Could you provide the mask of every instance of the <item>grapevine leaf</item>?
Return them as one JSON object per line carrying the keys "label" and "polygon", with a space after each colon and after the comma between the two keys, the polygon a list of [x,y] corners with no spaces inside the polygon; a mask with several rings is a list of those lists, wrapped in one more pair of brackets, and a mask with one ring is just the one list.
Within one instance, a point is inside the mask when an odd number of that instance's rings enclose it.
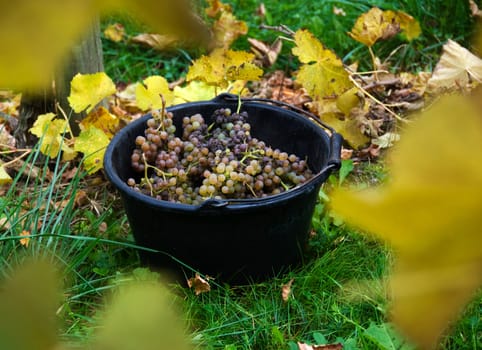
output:
{"label": "grapevine leaf", "polygon": [[366,144],[370,140],[368,136],[361,132],[361,124],[357,118],[353,116],[346,117],[340,118],[340,115],[333,113],[324,113],[321,117],[324,122],[333,127],[336,131],[342,135],[352,148],[356,149]]}
{"label": "grapevine leaf", "polygon": [[108,39],[115,42],[119,42],[123,40],[125,35],[125,29],[123,25],[119,23],[115,23],[110,25],[104,30],[104,36]]}
{"label": "grapevine leaf", "polygon": [[[482,258],[480,228],[482,224],[482,163],[467,150],[472,149],[482,149],[482,121],[480,110],[471,98],[460,96],[446,96],[428,110],[406,130],[392,155],[392,181],[381,188],[355,194],[339,188],[332,196],[333,209],[351,223],[386,240],[392,244],[398,256],[391,280],[393,295],[392,313],[394,321],[407,336],[426,349],[433,347],[449,322],[456,318],[463,307],[482,283]],[[448,140],[463,140],[463,142],[448,142]]]}
{"label": "grapevine leaf", "polygon": [[110,140],[118,130],[119,126],[119,119],[103,107],[100,107],[90,112],[79,124],[81,130],[85,130],[92,126],[103,131]]}
{"label": "grapevine leaf", "polygon": [[377,7],[373,7],[367,12],[360,15],[357,19],[351,31],[347,34],[357,41],[369,47],[373,46],[377,41],[390,38],[397,34],[400,30],[400,26],[398,22],[396,22],[396,14],[392,11],[383,11]]}
{"label": "grapevine leaf", "polygon": [[68,121],[61,119],[53,119],[57,116],[53,113],[46,113],[38,116],[31,129],[29,131],[40,139],[40,151],[44,154],[50,157],[55,158],[61,150],[63,142],[63,135],[68,127]]}
{"label": "grapevine leaf", "polygon": [[316,39],[313,34],[306,30],[300,30],[295,33],[294,37],[296,45],[292,50],[293,54],[297,56],[303,64],[300,69],[296,77],[313,99],[319,99],[331,95],[339,95],[353,86],[345,69],[342,62],[331,50],[324,48],[323,44]]}
{"label": "grapevine leaf", "polygon": [[442,89],[460,88],[464,89],[474,80],[478,82],[482,82],[482,60],[460,45],[452,40],[449,40],[443,47],[443,52],[435,68],[432,76],[428,82],[428,87],[433,90]]}
{"label": "grapevine leaf", "polygon": [[89,174],[95,173],[96,172],[103,168],[103,161],[105,150],[109,142],[108,136],[101,130],[93,126],[90,126],[81,132],[75,141],[74,150],[82,153],[85,155],[84,164],[85,168]]}
{"label": "grapevine leaf", "polygon": [[216,94],[222,92],[217,90],[215,86],[209,85],[202,81],[195,80],[190,82],[186,85],[182,87],[177,85],[174,89],[174,97],[175,95],[174,104],[197,101],[208,100],[214,98]]}
{"label": "grapevine leaf", "polygon": [[141,84],[137,84],[136,89],[136,99],[138,107],[142,110],[145,111],[152,109],[162,109],[163,103],[161,96],[163,97],[167,106],[171,105],[173,101],[174,97],[173,93],[169,88],[168,83],[164,77],[160,76],[150,76],[142,82],[146,85]]}
{"label": "grapevine leaf", "polygon": [[71,91],[68,100],[73,110],[78,113],[86,110],[88,114],[100,101],[106,97],[115,93],[116,89],[115,85],[109,77],[103,72],[88,74],[83,75],[79,73],[75,75],[71,82]]}
{"label": "grapevine leaf", "polygon": [[212,51],[208,57],[204,55],[194,61],[190,67],[186,77],[187,81],[198,80],[206,82],[207,84],[219,86],[221,88],[226,88],[232,80],[259,80],[264,71],[251,62],[254,58],[253,54],[247,52],[241,51],[226,50],[219,48]]}

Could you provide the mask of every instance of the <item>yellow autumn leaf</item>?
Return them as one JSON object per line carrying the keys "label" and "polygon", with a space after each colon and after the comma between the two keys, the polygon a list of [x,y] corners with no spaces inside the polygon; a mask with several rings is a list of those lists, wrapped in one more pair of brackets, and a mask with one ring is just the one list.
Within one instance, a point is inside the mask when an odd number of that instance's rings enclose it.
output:
{"label": "yellow autumn leaf", "polygon": [[1,165],[2,161],[1,163],[0,161],[0,186],[11,184],[13,180],[7,172],[5,168]]}
{"label": "yellow autumn leaf", "polygon": [[106,136],[111,140],[113,136],[118,130],[119,126],[119,118],[111,114],[108,110],[102,106],[90,112],[79,124],[81,130],[87,130],[91,125],[103,131]]}
{"label": "yellow autumn leaf", "polygon": [[71,82],[71,90],[70,95],[68,98],[69,104],[76,113],[86,110],[88,114],[94,107],[106,97],[115,93],[116,89],[115,85],[111,79],[103,72],[88,74],[81,74],[79,73],[75,75]]}
{"label": "yellow autumn leaf", "polygon": [[55,119],[56,115],[53,113],[46,113],[38,116],[32,127],[29,131],[40,139],[40,151],[44,154],[55,159],[60,151],[64,142],[62,137],[68,128],[68,122],[63,119]]}
{"label": "yellow autumn leaf", "polygon": [[123,25],[119,23],[113,23],[105,28],[104,32],[104,36],[108,39],[115,42],[119,42],[123,40],[125,35],[125,29]]}
{"label": "yellow autumn leaf", "polygon": [[208,5],[209,5],[205,10],[206,15],[209,17],[213,18],[218,17],[219,13],[226,12],[232,12],[232,8],[230,4],[225,4],[218,0],[207,0]]}
{"label": "yellow autumn leaf", "polygon": [[263,73],[262,69],[252,63],[255,57],[254,54],[242,51],[227,50],[219,48],[212,51],[208,56],[204,55],[194,61],[190,67],[186,77],[187,81],[198,80],[204,81],[208,84],[219,86],[221,88],[226,88],[230,81],[239,80],[259,80]]}
{"label": "yellow autumn leaf", "polygon": [[377,7],[373,7],[367,12],[360,15],[357,19],[351,31],[348,35],[359,42],[369,47],[373,46],[377,41],[390,38],[397,34],[400,30],[400,26],[398,22],[396,22],[396,14],[392,11],[383,11]]}
{"label": "yellow autumn leaf", "polygon": [[482,237],[480,233],[482,221],[482,162],[468,150],[482,150],[482,114],[473,98],[460,96],[445,96],[405,130],[391,157],[392,180],[381,188],[355,193],[340,189],[332,195],[332,208],[348,222],[378,236],[391,244],[397,255],[391,281],[393,296],[392,314],[395,322],[406,335],[424,348],[432,348],[449,323],[457,318],[462,309],[482,283]]}
{"label": "yellow autumn leaf", "polygon": [[184,86],[176,86],[174,89],[174,104],[207,100],[209,100],[213,98],[217,95],[218,91],[215,86],[206,84],[205,82],[195,80],[190,82]]}
{"label": "yellow autumn leaf", "polygon": [[146,85],[141,84],[137,84],[136,89],[136,101],[138,106],[141,110],[146,111],[152,109],[161,109],[163,105],[161,95],[164,99],[166,106],[172,105],[174,98],[174,94],[169,88],[167,80],[161,76],[150,76],[142,82]]}
{"label": "yellow autumn leaf", "polygon": [[396,17],[401,29],[401,34],[407,39],[405,40],[411,41],[415,39],[421,35],[422,31],[419,22],[413,17],[406,13],[401,11],[396,11]]}
{"label": "yellow autumn leaf", "polygon": [[205,26],[197,17],[193,15],[192,6],[189,1],[185,0],[170,1],[166,0],[101,0],[93,1],[59,0],[44,1],[32,0],[25,0],[20,2],[4,1],[0,13],[0,41],[5,49],[0,56],[0,86],[4,88],[17,89],[35,89],[49,87],[54,74],[62,64],[74,45],[78,44],[79,38],[87,32],[90,25],[100,14],[113,10],[122,10],[150,25],[152,29],[160,33],[175,34],[183,39],[190,40],[199,39],[206,34]]}
{"label": "yellow autumn leaf", "polygon": [[292,49],[292,53],[299,58],[303,64],[296,76],[297,81],[301,83],[313,100],[332,95],[339,95],[348,89],[353,87],[348,74],[343,65],[342,61],[330,50],[325,48],[323,45],[313,34],[306,30],[298,30],[294,36],[296,46]]}
{"label": "yellow autumn leaf", "polygon": [[242,35],[246,35],[248,31],[248,27],[246,22],[239,20],[231,13],[223,11],[218,19],[212,24],[213,35],[216,47],[222,47],[228,49],[235,40]]}
{"label": "yellow autumn leaf", "polygon": [[435,68],[431,77],[428,82],[428,88],[432,90],[455,89],[464,89],[468,88],[471,81],[482,82],[482,60],[460,45],[454,41],[450,40],[443,46],[443,52]]}
{"label": "yellow autumn leaf", "polygon": [[78,152],[82,152],[85,156],[84,161],[84,167],[89,174],[95,173],[96,172],[103,168],[103,161],[105,150],[110,141],[107,135],[101,130],[91,125],[85,131],[83,129],[75,141],[74,150]]}
{"label": "yellow autumn leaf", "polygon": [[30,246],[29,245],[30,239],[30,232],[26,230],[23,230],[20,234],[20,236],[25,237],[20,239],[20,244],[26,247]]}

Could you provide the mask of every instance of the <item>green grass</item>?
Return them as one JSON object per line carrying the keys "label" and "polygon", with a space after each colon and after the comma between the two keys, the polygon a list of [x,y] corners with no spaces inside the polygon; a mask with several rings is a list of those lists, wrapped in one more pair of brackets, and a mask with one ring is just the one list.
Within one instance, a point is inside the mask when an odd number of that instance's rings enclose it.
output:
{"label": "green grass", "polygon": [[[399,10],[407,12],[420,22],[422,29],[422,35],[411,42],[407,42],[398,37],[374,44],[374,52],[382,61],[387,60],[394,71],[411,71],[432,70],[447,39],[452,39],[470,48],[470,40],[473,33],[474,21],[470,14],[468,1],[441,2],[434,0],[406,0],[388,1],[384,0],[336,1],[332,0],[323,2],[307,0],[283,1],[270,0],[264,1],[267,16],[263,19],[255,14],[260,2],[256,0],[226,0],[233,8],[234,15],[248,24],[249,30],[248,35],[238,39],[232,47],[236,49],[249,50],[248,36],[271,43],[282,33],[258,28],[261,23],[273,26],[285,25],[294,30],[305,28],[309,30],[327,47],[331,49],[347,64],[358,62],[362,71],[372,70],[372,63],[366,47],[350,38],[346,33],[350,31],[358,16],[376,5],[384,10]],[[187,65],[201,54],[202,50],[175,50],[171,52],[160,52],[125,42],[115,43],[102,36],[106,72],[117,82],[134,82],[154,74],[160,74],[169,81],[173,81],[185,75]],[[150,31],[146,27],[126,15],[116,14],[102,18],[102,29],[112,23],[123,23],[129,36]],[[291,53],[292,44],[286,41],[277,63],[272,69],[280,69],[289,72],[297,69],[299,63]],[[333,7],[344,9],[346,16],[333,15]],[[205,0],[198,0],[202,5]]]}
{"label": "green grass", "polygon": [[[303,264],[282,275],[257,283],[233,286],[211,282],[213,289],[208,293],[198,295],[183,285],[169,283],[170,288],[182,299],[183,317],[189,327],[192,344],[198,349],[296,349],[296,343],[341,342],[345,344],[345,349],[381,349],[372,338],[372,329],[386,329],[388,320],[385,278],[389,272],[392,260],[390,250],[381,243],[339,224],[324,212],[322,194],[312,222],[316,235],[310,240]],[[26,164],[34,164],[45,174],[49,168],[51,181],[46,176],[20,173],[9,190],[0,202],[0,216],[11,224],[0,228],[0,277],[10,277],[14,267],[29,257],[43,257],[56,263],[62,273],[64,300],[57,316],[61,323],[60,339],[71,344],[84,345],[90,341],[99,325],[98,312],[102,309],[106,297],[116,286],[116,280],[130,277],[140,267],[134,243],[118,198],[105,183],[99,183],[96,178],[77,170],[69,182],[61,178],[68,175],[71,165],[54,160],[41,160],[38,151],[33,151]],[[482,296],[478,296],[467,308],[463,317],[443,341],[442,349],[477,349],[480,344]],[[376,164],[363,165],[361,172],[354,170],[348,177],[344,184],[360,186],[383,182],[386,176],[384,168]],[[293,278],[290,297],[286,302],[281,299],[281,287]],[[75,206],[76,195],[82,191],[88,192],[90,202],[81,206]],[[20,244],[20,233],[26,229],[32,234],[28,248]],[[324,187],[326,193],[339,181],[334,174]],[[107,229],[99,231],[100,225]]]}

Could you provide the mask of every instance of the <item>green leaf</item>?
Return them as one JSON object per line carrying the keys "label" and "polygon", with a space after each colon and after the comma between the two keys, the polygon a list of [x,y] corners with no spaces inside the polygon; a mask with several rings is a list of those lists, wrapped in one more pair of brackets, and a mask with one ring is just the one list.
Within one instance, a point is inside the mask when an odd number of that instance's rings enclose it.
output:
{"label": "green leaf", "polygon": [[328,344],[328,342],[326,338],[322,333],[316,332],[314,334],[313,332],[313,337],[316,344]]}
{"label": "green leaf", "polygon": [[342,160],[341,162],[341,166],[339,170],[339,185],[341,185],[354,168],[353,160],[349,159],[347,160]]}
{"label": "green leaf", "polygon": [[415,347],[407,343],[397,332],[392,324],[388,323],[377,325],[372,322],[370,325],[363,333],[364,336],[374,342],[378,347],[378,349],[385,350],[415,350]]}

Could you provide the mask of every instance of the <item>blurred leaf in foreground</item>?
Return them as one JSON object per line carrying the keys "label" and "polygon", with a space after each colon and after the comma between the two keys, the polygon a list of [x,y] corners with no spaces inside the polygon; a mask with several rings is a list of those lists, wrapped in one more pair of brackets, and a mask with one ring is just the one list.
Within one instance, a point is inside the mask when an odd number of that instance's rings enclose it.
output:
{"label": "blurred leaf in foreground", "polygon": [[429,109],[404,132],[391,158],[392,180],[385,187],[356,193],[340,189],[332,195],[332,208],[351,223],[388,241],[396,251],[397,257],[391,281],[393,296],[392,312],[394,321],[403,333],[424,348],[432,348],[448,325],[457,318],[461,310],[482,283],[482,237],[480,233],[482,222],[482,163],[470,150],[482,150],[482,116],[474,98],[458,96],[447,96]]}
{"label": "blurred leaf in foreground", "polygon": [[160,283],[152,281],[143,281],[121,286],[111,301],[106,307],[102,324],[92,348],[98,350],[135,350],[139,349],[148,350],[170,349],[179,350],[189,349],[184,328],[176,308],[175,297]]}
{"label": "blurred leaf in foreground", "polygon": [[163,0],[100,0],[94,1],[60,0],[43,1],[33,0],[25,0],[20,2],[3,1],[0,13],[0,40],[4,49],[0,58],[0,88],[21,89],[27,88],[32,89],[45,88],[52,81],[54,73],[72,48],[87,30],[89,26],[101,13],[112,10],[123,10],[145,22],[159,33],[174,34],[185,40],[203,40],[206,32],[200,20],[192,13],[190,1],[180,0],[173,1]]}
{"label": "blurred leaf in foreground", "polygon": [[59,349],[57,342],[57,329],[56,310],[58,309],[61,296],[57,277],[51,265],[40,261],[32,261],[15,270],[12,278],[3,282],[0,287],[0,349],[29,350],[46,350]]}

